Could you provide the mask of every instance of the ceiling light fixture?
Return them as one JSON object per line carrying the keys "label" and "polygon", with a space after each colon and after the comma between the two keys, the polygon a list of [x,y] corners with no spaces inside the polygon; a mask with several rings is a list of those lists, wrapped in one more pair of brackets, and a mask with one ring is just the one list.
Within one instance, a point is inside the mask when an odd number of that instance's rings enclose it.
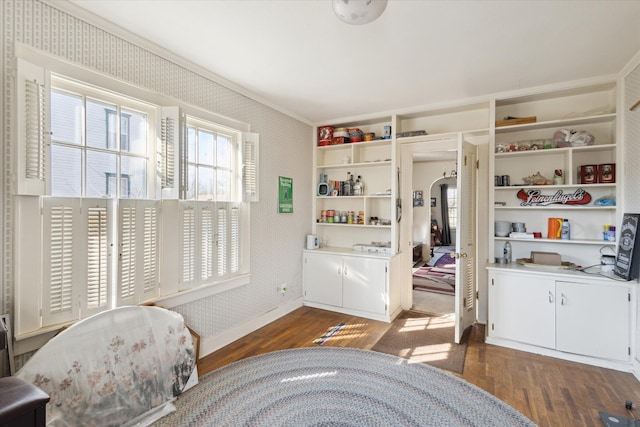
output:
{"label": "ceiling light fixture", "polygon": [[332,3],[333,10],[337,17],[344,22],[353,25],[360,25],[370,23],[379,17],[384,11],[387,4],[387,0],[333,0]]}

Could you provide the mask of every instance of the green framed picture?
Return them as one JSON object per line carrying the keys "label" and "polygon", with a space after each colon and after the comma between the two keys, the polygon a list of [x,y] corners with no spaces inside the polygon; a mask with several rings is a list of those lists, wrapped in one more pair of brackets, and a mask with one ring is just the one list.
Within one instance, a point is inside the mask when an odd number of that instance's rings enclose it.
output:
{"label": "green framed picture", "polygon": [[278,179],[278,213],[293,213],[293,179],[291,178],[279,176]]}

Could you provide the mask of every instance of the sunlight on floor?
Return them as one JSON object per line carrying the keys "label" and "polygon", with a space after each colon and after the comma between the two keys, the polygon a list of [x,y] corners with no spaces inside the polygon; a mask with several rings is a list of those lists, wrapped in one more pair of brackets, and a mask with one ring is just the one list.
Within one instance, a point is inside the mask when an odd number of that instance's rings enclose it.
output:
{"label": "sunlight on floor", "polygon": [[402,350],[402,356],[408,359],[412,363],[416,363],[431,362],[441,360],[446,360],[449,356],[453,348],[452,343],[444,343],[442,344],[438,344],[413,348],[407,348]]}
{"label": "sunlight on floor", "polygon": [[415,318],[407,319],[403,327],[398,331],[403,332],[411,332],[430,329],[429,330],[448,328],[452,326],[452,319],[449,317],[423,317],[421,318]]}
{"label": "sunlight on floor", "polygon": [[323,336],[313,341],[315,344],[322,345],[330,340],[337,341],[368,337],[368,333],[361,332],[368,325],[365,323],[359,323],[361,324],[345,325],[338,325],[328,328]]}

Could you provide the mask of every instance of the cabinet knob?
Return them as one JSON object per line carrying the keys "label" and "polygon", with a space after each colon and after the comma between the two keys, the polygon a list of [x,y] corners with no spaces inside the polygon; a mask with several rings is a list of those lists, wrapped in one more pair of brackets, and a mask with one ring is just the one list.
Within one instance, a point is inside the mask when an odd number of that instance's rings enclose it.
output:
{"label": "cabinet knob", "polygon": [[567,299],[565,295],[563,294],[565,293],[561,293],[561,305],[566,305],[567,301]]}

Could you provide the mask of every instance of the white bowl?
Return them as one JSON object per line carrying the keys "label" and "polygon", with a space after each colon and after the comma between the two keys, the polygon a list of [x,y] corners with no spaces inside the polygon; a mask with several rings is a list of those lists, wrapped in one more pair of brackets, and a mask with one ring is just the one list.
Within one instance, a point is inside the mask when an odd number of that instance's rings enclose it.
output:
{"label": "white bowl", "polygon": [[505,221],[495,221],[495,225],[494,232],[495,230],[495,235],[499,237],[504,237],[508,236],[511,230],[511,222]]}

